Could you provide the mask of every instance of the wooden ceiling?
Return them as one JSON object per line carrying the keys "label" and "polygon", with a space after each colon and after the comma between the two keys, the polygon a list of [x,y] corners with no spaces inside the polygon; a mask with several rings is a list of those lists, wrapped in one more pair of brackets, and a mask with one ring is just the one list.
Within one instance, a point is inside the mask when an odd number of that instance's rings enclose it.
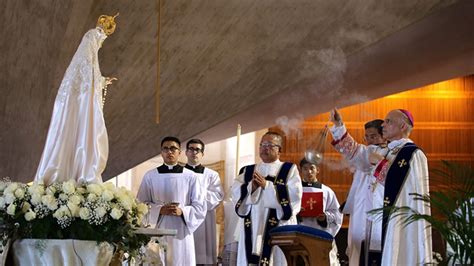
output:
{"label": "wooden ceiling", "polygon": [[119,77],[119,81],[110,87],[104,111],[109,137],[110,154],[104,180],[112,177],[158,154],[161,137],[174,134],[184,140],[198,135],[208,142],[226,138],[234,135],[236,122],[242,124],[244,133],[273,125],[278,117],[304,117],[328,111],[333,106],[347,106],[430,83],[474,72],[474,1],[414,0],[385,1],[373,0],[298,0],[284,1],[256,0],[161,0],[160,71],[160,123],[156,124],[155,98],[158,87],[158,0],[114,1],[99,0],[53,1],[5,0],[0,2],[0,68],[0,118],[2,129],[0,135],[0,177],[9,176],[14,180],[30,181],[35,173],[45,141],[55,97],[63,75],[84,33],[94,26],[99,15],[119,13],[116,32],[105,41],[100,53],[102,75]]}

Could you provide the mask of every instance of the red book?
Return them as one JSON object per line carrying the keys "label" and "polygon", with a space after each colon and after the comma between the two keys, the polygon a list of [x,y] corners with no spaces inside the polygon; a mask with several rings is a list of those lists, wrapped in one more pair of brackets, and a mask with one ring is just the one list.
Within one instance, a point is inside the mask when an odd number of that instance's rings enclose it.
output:
{"label": "red book", "polygon": [[302,217],[316,217],[323,213],[323,192],[303,192],[302,199],[301,208],[301,212],[298,214]]}

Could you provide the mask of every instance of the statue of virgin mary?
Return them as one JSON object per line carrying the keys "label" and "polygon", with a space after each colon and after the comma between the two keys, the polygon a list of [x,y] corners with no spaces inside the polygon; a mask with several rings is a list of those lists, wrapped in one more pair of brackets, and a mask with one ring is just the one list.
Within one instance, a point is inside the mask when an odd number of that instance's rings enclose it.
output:
{"label": "statue of virgin mary", "polygon": [[97,27],[88,31],[84,36],[65,73],[56,97],[52,116],[45,145],[37,172],[35,176],[35,182],[42,182],[49,184],[73,179],[80,183],[102,183],[101,175],[105,168],[108,155],[108,138],[103,115],[103,89],[111,83],[111,79],[103,77],[99,67],[98,52],[103,42],[115,29],[114,17],[102,15],[98,20]]}

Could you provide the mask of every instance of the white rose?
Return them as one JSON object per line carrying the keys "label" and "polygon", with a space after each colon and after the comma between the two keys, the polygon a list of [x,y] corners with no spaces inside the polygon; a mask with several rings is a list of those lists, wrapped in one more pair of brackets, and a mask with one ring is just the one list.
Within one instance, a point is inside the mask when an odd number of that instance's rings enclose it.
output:
{"label": "white rose", "polygon": [[107,183],[103,183],[103,188],[107,190],[112,190],[112,191],[116,189],[115,185],[113,184],[115,183],[109,182],[105,182]]}
{"label": "white rose", "polygon": [[73,203],[74,204],[78,205],[82,202],[83,198],[84,197],[75,194],[73,195],[69,198],[69,202]]}
{"label": "white rose", "polygon": [[95,210],[96,215],[100,218],[104,217],[106,213],[106,209],[103,207],[97,207]]}
{"label": "white rose", "polygon": [[16,197],[16,198],[21,199],[23,199],[25,195],[25,190],[23,188],[20,188],[16,189],[14,193]]}
{"label": "white rose", "polygon": [[4,197],[2,196],[0,196],[0,209],[3,209],[5,206],[6,202]]}
{"label": "white rose", "polygon": [[88,185],[87,186],[87,191],[90,191],[88,192],[93,193],[97,195],[101,195],[103,190],[101,186],[97,184],[90,184]]}
{"label": "white rose", "polygon": [[113,192],[109,191],[110,190],[106,190],[102,193],[102,197],[101,195],[102,199],[104,199],[106,201],[111,201],[114,197],[114,196]]}
{"label": "white rose", "polygon": [[47,205],[48,209],[52,210],[56,210],[58,207],[58,203],[56,200]]}
{"label": "white rose", "polygon": [[10,183],[6,188],[4,192],[5,194],[8,193],[14,193],[14,192],[18,187],[18,183]]}
{"label": "white rose", "polygon": [[44,195],[46,196],[42,196],[42,201],[43,205],[47,206],[50,210],[56,210],[58,208],[58,204],[57,201],[54,196],[50,195]]}
{"label": "white rose", "polygon": [[62,194],[59,194],[58,198],[59,196],[59,200],[60,199],[63,201],[65,201],[70,197],[66,194],[64,193],[60,193]]}
{"label": "white rose", "polygon": [[29,210],[31,209],[31,205],[27,202],[24,202],[22,206],[22,212],[25,213]]}
{"label": "white rose", "polygon": [[36,218],[36,213],[30,209],[28,212],[26,212],[24,216],[26,221],[30,221]]}
{"label": "white rose", "polygon": [[130,211],[132,209],[133,201],[133,200],[125,196],[126,197],[123,197],[119,198],[119,201],[122,206],[125,210]]}
{"label": "white rose", "polygon": [[56,188],[54,186],[50,186],[46,188],[46,194],[49,195],[54,195],[56,192]]}
{"label": "white rose", "polygon": [[63,192],[69,195],[74,193],[75,191],[75,189],[76,185],[74,181],[70,180],[70,181],[65,182],[62,184],[62,188]]}
{"label": "white rose", "polygon": [[8,185],[8,183],[3,181],[0,181],[0,191],[4,191]]}
{"label": "white rose", "polygon": [[39,194],[41,195],[45,193],[45,190],[43,185],[41,185],[33,184],[32,186],[28,187],[28,191],[31,195],[35,194]]}
{"label": "white rose", "polygon": [[79,215],[82,220],[88,220],[90,216],[90,212],[88,208],[82,207],[79,211]]}
{"label": "white rose", "polygon": [[72,215],[72,216],[77,217],[79,216],[79,206],[71,202],[69,202],[68,201],[67,206],[69,209]]}
{"label": "white rose", "polygon": [[41,203],[42,201],[42,196],[38,193],[34,193],[36,194],[32,194],[31,197],[31,202],[33,205],[37,205]]}
{"label": "white rose", "polygon": [[4,194],[5,200],[6,203],[9,204],[10,204],[14,202],[16,198],[14,194],[10,192]]}
{"label": "white rose", "polygon": [[121,210],[117,208],[113,208],[110,214],[111,217],[116,220],[120,219],[122,217],[123,213]]}
{"label": "white rose", "polygon": [[12,217],[15,213],[16,209],[16,204],[10,204],[7,208],[7,214],[12,215]]}
{"label": "white rose", "polygon": [[143,203],[139,203],[137,206],[137,207],[139,214],[140,214],[144,215],[148,213],[149,209],[148,205],[147,205]]}
{"label": "white rose", "polygon": [[95,202],[97,199],[97,195],[95,194],[90,194],[87,196],[87,200],[91,202]]}
{"label": "white rose", "polygon": [[125,194],[120,192],[121,191],[116,191],[115,195],[114,195],[116,199],[117,197],[118,201],[120,201],[125,198],[126,198],[126,195]]}
{"label": "white rose", "polygon": [[43,205],[47,205],[56,200],[54,196],[50,195],[45,195],[41,197],[41,202],[42,200]]}
{"label": "white rose", "polygon": [[88,191],[83,187],[77,187],[76,189],[77,193],[82,194],[84,194]]}
{"label": "white rose", "polygon": [[135,196],[134,192],[133,192],[129,190],[125,190],[125,192],[128,196],[130,198],[135,198]]}
{"label": "white rose", "polygon": [[71,214],[67,206],[62,206],[56,210],[52,216],[58,219],[59,219],[65,216],[70,218]]}
{"label": "white rose", "polygon": [[58,209],[53,213],[53,217],[57,219],[60,219],[62,216],[62,211],[61,213],[60,209]]}

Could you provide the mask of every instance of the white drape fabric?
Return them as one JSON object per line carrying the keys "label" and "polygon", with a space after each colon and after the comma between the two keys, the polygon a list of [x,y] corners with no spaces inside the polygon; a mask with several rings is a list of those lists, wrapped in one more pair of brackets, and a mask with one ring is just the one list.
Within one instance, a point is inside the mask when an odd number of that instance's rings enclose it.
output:
{"label": "white drape fabric", "polygon": [[49,239],[24,239],[13,242],[12,249],[13,257],[15,265],[47,265],[52,266],[75,265],[91,265],[104,266],[108,265],[112,259],[114,249],[112,245],[105,242],[99,244],[95,241],[74,240],[70,239],[61,240]]}
{"label": "white drape fabric", "polygon": [[36,183],[42,181],[46,184],[73,179],[79,182],[102,183],[101,174],[105,168],[108,155],[108,139],[102,109],[102,90],[105,85],[105,79],[101,74],[98,59],[98,51],[107,36],[99,27],[88,31],[84,36],[64,76],[55,100],[53,112],[45,145],[39,166],[35,178]]}

